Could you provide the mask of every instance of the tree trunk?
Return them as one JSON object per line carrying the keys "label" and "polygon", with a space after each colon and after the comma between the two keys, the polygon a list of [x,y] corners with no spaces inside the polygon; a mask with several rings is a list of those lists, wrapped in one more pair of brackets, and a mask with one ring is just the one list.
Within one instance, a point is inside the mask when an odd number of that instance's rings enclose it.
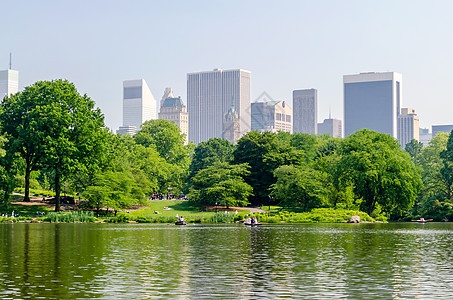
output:
{"label": "tree trunk", "polygon": [[61,191],[60,184],[60,175],[58,171],[58,169],[56,169],[55,176],[55,199],[56,203],[55,206],[55,211],[58,212],[60,211],[60,189]]}
{"label": "tree trunk", "polygon": [[30,202],[29,187],[30,189],[30,178],[31,168],[30,163],[31,162],[27,161],[25,176],[25,189],[24,202]]}

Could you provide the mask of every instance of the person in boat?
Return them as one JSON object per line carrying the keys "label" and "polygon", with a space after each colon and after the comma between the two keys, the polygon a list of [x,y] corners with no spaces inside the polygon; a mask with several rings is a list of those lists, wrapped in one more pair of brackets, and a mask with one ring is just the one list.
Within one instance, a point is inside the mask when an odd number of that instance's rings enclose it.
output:
{"label": "person in boat", "polygon": [[258,222],[256,217],[253,217],[252,222],[253,224],[257,224]]}
{"label": "person in boat", "polygon": [[183,222],[184,220],[185,219],[181,216],[180,218],[179,216],[179,221]]}
{"label": "person in boat", "polygon": [[420,221],[419,219],[420,222],[425,222],[425,221],[424,217],[420,217]]}
{"label": "person in boat", "polygon": [[251,224],[251,218],[249,217],[247,217],[246,224]]}
{"label": "person in boat", "polygon": [[448,221],[447,217],[444,217],[443,221],[445,222],[449,222]]}

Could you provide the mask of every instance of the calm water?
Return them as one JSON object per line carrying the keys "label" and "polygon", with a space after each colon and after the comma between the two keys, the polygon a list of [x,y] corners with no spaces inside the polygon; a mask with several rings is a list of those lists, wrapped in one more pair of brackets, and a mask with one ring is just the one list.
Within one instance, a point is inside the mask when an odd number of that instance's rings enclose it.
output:
{"label": "calm water", "polygon": [[410,224],[275,225],[250,228],[237,225],[191,225],[187,226],[126,224],[122,225],[94,224],[0,224],[0,299],[6,299],[127,299],[213,299],[301,298],[308,299],[406,299],[453,299],[453,223]]}

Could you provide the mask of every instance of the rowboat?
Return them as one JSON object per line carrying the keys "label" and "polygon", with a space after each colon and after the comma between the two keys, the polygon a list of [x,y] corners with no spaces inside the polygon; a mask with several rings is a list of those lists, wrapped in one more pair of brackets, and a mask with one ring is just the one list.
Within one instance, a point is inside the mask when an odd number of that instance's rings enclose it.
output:
{"label": "rowboat", "polygon": [[259,226],[263,224],[260,223],[244,223],[244,225],[254,227],[255,226]]}
{"label": "rowboat", "polygon": [[181,221],[177,220],[179,221],[175,221],[175,225],[187,225],[187,221],[183,220],[185,221]]}

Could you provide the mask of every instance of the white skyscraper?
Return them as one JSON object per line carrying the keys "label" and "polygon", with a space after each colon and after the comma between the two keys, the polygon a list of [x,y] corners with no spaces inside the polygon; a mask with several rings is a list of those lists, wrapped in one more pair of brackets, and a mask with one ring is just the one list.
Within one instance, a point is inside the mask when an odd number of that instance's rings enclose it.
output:
{"label": "white skyscraper", "polygon": [[131,133],[133,130],[138,131],[144,122],[152,119],[157,119],[156,106],[156,101],[143,78],[138,80],[128,80],[123,82],[123,126],[120,127],[119,133]]}
{"label": "white skyscraper", "polygon": [[250,83],[251,75],[250,71],[241,70],[226,70],[216,69],[213,71],[190,73],[187,76],[187,102],[189,117],[189,141],[192,141],[196,144],[214,137],[222,137],[223,130],[223,116],[233,104],[234,107],[238,114],[239,118],[241,136],[250,131],[251,125]]}
{"label": "white skyscraper", "polygon": [[293,90],[293,132],[298,133],[317,134],[317,89],[307,89],[303,90]]}
{"label": "white skyscraper", "polygon": [[18,92],[19,86],[19,73],[18,71],[9,69],[10,70],[6,70],[0,71],[0,101],[2,101],[5,96],[9,96]]}
{"label": "white skyscraper", "polygon": [[411,108],[402,108],[401,113],[398,117],[398,139],[402,148],[405,149],[406,145],[413,139],[420,141],[419,130],[419,118],[415,112],[415,110]]}
{"label": "white skyscraper", "polygon": [[346,137],[359,130],[365,128],[388,134],[397,139],[397,118],[400,113],[402,102],[402,75],[398,73],[392,72],[378,73],[372,72],[370,73],[364,73],[343,76],[344,90],[344,136]]}

